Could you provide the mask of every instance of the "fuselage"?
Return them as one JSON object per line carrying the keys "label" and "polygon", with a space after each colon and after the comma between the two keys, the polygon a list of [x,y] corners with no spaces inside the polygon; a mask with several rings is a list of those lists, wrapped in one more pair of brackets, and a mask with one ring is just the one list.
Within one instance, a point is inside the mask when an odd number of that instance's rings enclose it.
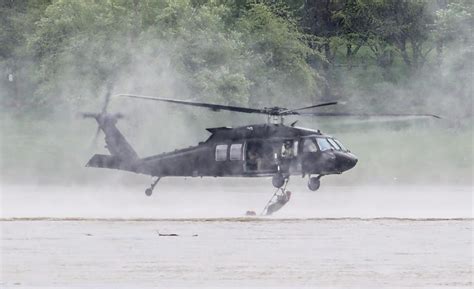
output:
{"label": "fuselage", "polygon": [[128,170],[160,177],[170,176],[213,177],[251,177],[270,176],[280,173],[284,175],[307,175],[316,174],[320,175],[339,174],[354,167],[358,159],[337,140],[318,131],[276,124],[261,124],[235,128],[222,127],[207,129],[212,135],[204,142],[200,143],[196,146],[137,160]]}

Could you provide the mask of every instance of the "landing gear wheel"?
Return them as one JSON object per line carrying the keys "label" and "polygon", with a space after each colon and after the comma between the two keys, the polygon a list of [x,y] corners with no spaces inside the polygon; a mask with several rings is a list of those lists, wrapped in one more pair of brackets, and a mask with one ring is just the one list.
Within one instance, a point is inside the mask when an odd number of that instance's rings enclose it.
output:
{"label": "landing gear wheel", "polygon": [[155,187],[161,178],[161,177],[158,176],[156,180],[152,183],[150,187],[145,190],[146,197],[147,196],[151,196]]}
{"label": "landing gear wheel", "polygon": [[151,188],[147,188],[145,191],[145,193],[147,196],[151,196],[153,191],[152,190]]}
{"label": "landing gear wheel", "polygon": [[272,185],[276,188],[281,188],[285,183],[285,179],[282,174],[278,173],[279,174],[274,175],[272,179]]}
{"label": "landing gear wheel", "polygon": [[318,190],[320,186],[320,177],[310,177],[308,181],[308,186],[309,190],[314,191]]}

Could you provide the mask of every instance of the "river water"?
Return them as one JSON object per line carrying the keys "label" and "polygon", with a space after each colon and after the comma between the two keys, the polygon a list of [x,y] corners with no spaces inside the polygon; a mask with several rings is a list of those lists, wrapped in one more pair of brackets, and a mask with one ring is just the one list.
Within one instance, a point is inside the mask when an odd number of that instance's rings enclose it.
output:
{"label": "river water", "polygon": [[1,252],[1,269],[0,288],[276,288],[473,288],[473,241],[472,192],[470,188],[327,188],[318,193],[294,192],[292,201],[274,216],[249,218],[241,216],[248,209],[259,211],[272,193],[261,188],[241,188],[225,189],[211,187],[207,190],[198,187],[199,193],[178,191],[173,185],[150,198],[130,188],[122,190],[71,188],[2,187]]}

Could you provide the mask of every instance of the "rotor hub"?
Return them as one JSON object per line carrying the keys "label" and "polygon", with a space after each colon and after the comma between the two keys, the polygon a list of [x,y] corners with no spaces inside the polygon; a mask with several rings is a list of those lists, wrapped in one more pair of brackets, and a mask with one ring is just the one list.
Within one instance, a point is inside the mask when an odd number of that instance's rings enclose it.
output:
{"label": "rotor hub", "polygon": [[274,106],[276,107],[267,107],[263,108],[263,111],[267,114],[272,116],[276,116],[281,115],[282,112],[287,110],[286,108],[280,107]]}

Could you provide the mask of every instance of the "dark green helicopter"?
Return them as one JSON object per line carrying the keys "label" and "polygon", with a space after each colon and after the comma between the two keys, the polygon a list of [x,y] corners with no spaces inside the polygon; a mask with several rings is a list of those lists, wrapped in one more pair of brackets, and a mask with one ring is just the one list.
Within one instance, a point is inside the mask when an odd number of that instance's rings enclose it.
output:
{"label": "dark green helicopter", "polygon": [[102,113],[84,113],[83,116],[94,118],[98,124],[97,136],[100,130],[104,131],[106,146],[111,155],[95,154],[85,166],[90,167],[114,169],[149,175],[157,178],[145,192],[147,196],[151,195],[155,186],[161,178],[170,176],[189,177],[272,177],[272,185],[278,189],[286,185],[291,175],[308,176],[308,188],[315,192],[320,186],[320,180],[322,176],[342,173],[354,167],[358,161],[356,156],[339,141],[331,136],[325,135],[318,130],[296,127],[295,122],[288,126],[283,121],[285,116],[356,116],[431,117],[440,118],[430,114],[372,114],[328,113],[309,111],[308,110],[337,104],[337,102],[328,102],[295,109],[288,109],[280,107],[272,107],[259,109],[162,98],[127,94],[120,94],[115,97],[126,97],[206,108],[215,111],[225,110],[235,112],[267,115],[267,123],[233,128],[229,127],[207,128],[211,134],[207,140],[192,147],[142,158],[135,151],[115,125],[121,114],[107,114],[106,109],[111,96],[108,92]]}

